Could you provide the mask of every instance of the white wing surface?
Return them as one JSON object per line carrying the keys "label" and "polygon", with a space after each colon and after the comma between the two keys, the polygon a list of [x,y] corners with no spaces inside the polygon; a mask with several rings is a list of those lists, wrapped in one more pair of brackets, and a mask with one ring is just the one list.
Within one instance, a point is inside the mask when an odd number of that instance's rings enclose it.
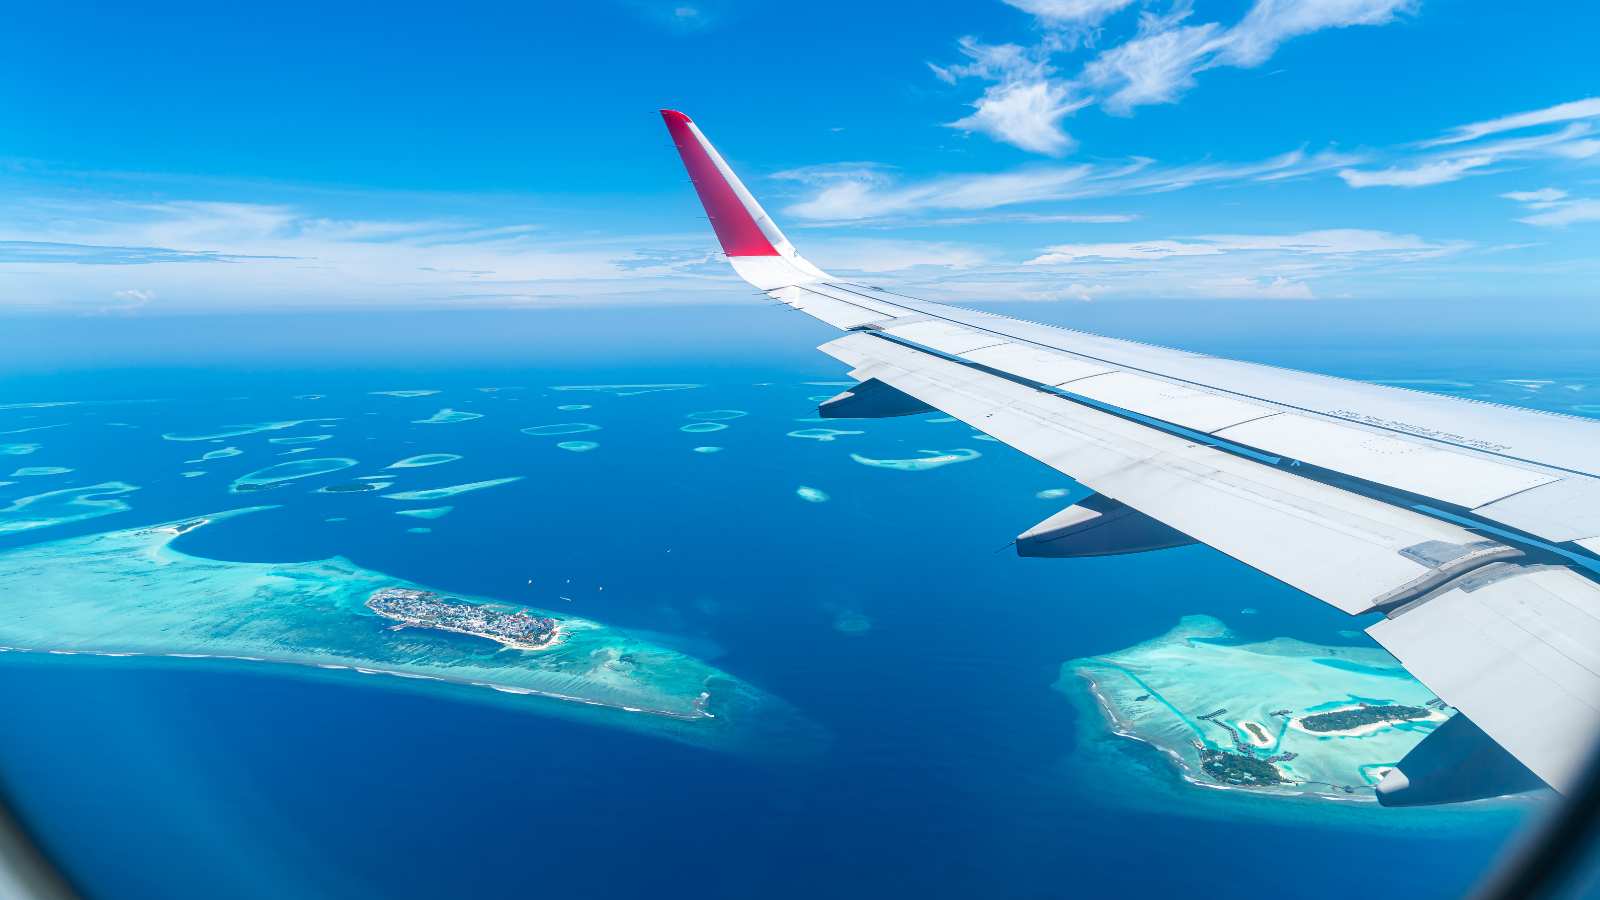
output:
{"label": "white wing surface", "polygon": [[800,256],[687,115],[662,112],[731,265],[746,280],[773,299],[850,333],[819,348],[849,366],[860,385],[821,405],[823,416],[866,417],[939,409],[1082,483],[1096,494],[1027,531],[1017,541],[1023,555],[1079,556],[1138,551],[1199,541],[1350,614],[1382,614],[1368,632],[1457,713],[1458,725],[1437,730],[1379,786],[1380,800],[1392,805],[1469,799],[1522,788],[1528,772],[1560,792],[1576,785],[1600,733],[1600,422],[1271,367],[1093,335],[926,301],[833,277]]}

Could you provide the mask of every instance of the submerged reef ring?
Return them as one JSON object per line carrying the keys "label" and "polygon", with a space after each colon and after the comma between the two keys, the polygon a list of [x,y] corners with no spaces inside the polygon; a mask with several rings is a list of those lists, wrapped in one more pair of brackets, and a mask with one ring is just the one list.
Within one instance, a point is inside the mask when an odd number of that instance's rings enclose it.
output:
{"label": "submerged reef ring", "polygon": [[558,423],[549,425],[524,427],[520,431],[531,436],[553,436],[586,433],[601,430],[601,426],[590,423]]}
{"label": "submerged reef ring", "polygon": [[435,395],[442,391],[434,389],[417,389],[403,390],[389,390],[373,391],[369,392],[370,395],[395,397],[398,398],[417,398]]}
{"label": "submerged reef ring", "polygon": [[685,417],[692,420],[713,422],[724,421],[729,421],[747,416],[748,412],[740,410],[728,409],[719,409],[688,413]]}
{"label": "submerged reef ring", "polygon": [[119,496],[140,489],[134,485],[118,481],[112,481],[89,486],[63,489],[20,498],[7,506],[0,507],[0,534],[11,534],[88,519],[125,511],[132,507]]}
{"label": "submerged reef ring", "polygon": [[432,415],[423,419],[413,420],[413,424],[448,424],[469,421],[483,418],[483,414],[469,411],[459,411],[447,407],[442,408]]}
{"label": "submerged reef ring", "polygon": [[556,407],[557,411],[580,411],[592,408],[592,404],[563,404]]}
{"label": "submerged reef ring", "polygon": [[[798,738],[816,730],[784,703],[692,656],[595,621],[472,596],[451,597],[451,608],[395,607],[388,616],[368,604],[385,590],[407,596],[437,596],[426,587],[360,567],[341,557],[306,562],[264,563],[213,560],[187,555],[171,545],[181,536],[263,507],[211,514],[150,526],[33,544],[0,553],[0,578],[7,583],[29,580],[28,602],[0,603],[0,647],[15,651],[90,653],[123,657],[210,658],[231,665],[276,665],[280,673],[330,678],[329,672],[401,676],[373,686],[429,691],[622,727],[720,749],[754,750],[783,730],[793,730]],[[535,653],[506,649],[475,635],[443,629],[504,631],[548,620],[560,637]]]}
{"label": "submerged reef ring", "polygon": [[791,431],[787,433],[788,437],[813,440],[824,442],[832,442],[841,436],[860,435],[866,432],[857,430],[845,430],[829,428],[812,428]]}
{"label": "submerged reef ring", "polygon": [[1168,634],[1115,653],[1066,662],[1056,687],[1069,693],[1088,687],[1113,733],[1152,744],[1176,762],[1184,779],[1196,784],[1278,795],[1375,800],[1374,787],[1384,773],[1447,718],[1440,702],[1385,652],[1373,646],[1324,646],[1283,637],[1249,644],[1237,641],[1220,621],[1206,616],[1187,616]]}
{"label": "submerged reef ring", "polygon": [[331,439],[334,435],[326,433],[317,433],[319,434],[277,437],[267,438],[269,443],[284,445],[291,445],[315,443]]}
{"label": "submerged reef ring", "polygon": [[196,459],[188,462],[202,462],[242,455],[244,451],[236,447],[230,446],[208,451]]}
{"label": "submerged reef ring", "polygon": [[712,454],[720,452],[724,449],[719,446],[706,445],[693,448],[693,452],[701,454]]}
{"label": "submerged reef ring", "polygon": [[598,442],[590,441],[564,441],[555,445],[559,448],[567,451],[580,453],[594,450],[600,446]]}
{"label": "submerged reef ring", "polygon": [[796,495],[803,500],[812,503],[821,503],[829,501],[831,499],[829,495],[820,489],[808,486],[800,486],[796,491]]}
{"label": "submerged reef ring", "polygon": [[324,486],[317,489],[316,493],[331,494],[360,493],[374,492],[385,489],[393,485],[393,481],[369,480],[358,479]]}
{"label": "submerged reef ring", "polygon": [[267,489],[285,482],[342,470],[357,465],[359,461],[349,458],[332,457],[326,458],[299,459],[276,464],[242,475],[231,484],[229,490],[233,493],[248,493]]}
{"label": "submerged reef ring", "polygon": [[13,456],[28,455],[33,453],[40,449],[43,445],[36,443],[8,443],[4,444],[0,444],[0,455],[9,455]]}
{"label": "submerged reef ring", "polygon": [[1038,499],[1057,499],[1065,497],[1071,493],[1070,489],[1062,488],[1052,488],[1039,491],[1034,495]]}
{"label": "submerged reef ring", "polygon": [[843,610],[836,615],[833,622],[834,629],[843,634],[855,636],[864,634],[870,631],[873,624],[871,619],[862,612],[855,610]]}
{"label": "submerged reef ring", "polygon": [[385,468],[392,469],[426,467],[452,462],[464,458],[460,455],[452,453],[426,453],[405,458],[390,464]]}
{"label": "submerged reef ring", "polygon": [[191,433],[168,432],[162,435],[163,439],[181,442],[193,442],[208,441],[270,431],[284,430],[306,424],[318,424],[338,422],[339,418],[311,418],[313,419],[288,420],[227,426],[213,432]]}
{"label": "submerged reef ring", "polygon": [[680,431],[693,434],[711,433],[727,429],[729,426],[722,422],[694,422],[680,427]]}
{"label": "submerged reef ring", "polygon": [[396,510],[394,514],[422,519],[438,519],[450,513],[454,507],[447,505],[435,507]]}
{"label": "submerged reef ring", "polygon": [[11,477],[26,477],[47,476],[71,473],[76,470],[67,467],[53,466],[32,466],[28,467],[21,467],[10,473]]}
{"label": "submerged reef ring", "polygon": [[977,459],[981,457],[981,453],[975,450],[962,448],[943,453],[939,451],[927,450],[917,451],[926,455],[920,458],[898,459],[875,459],[855,453],[850,454],[850,458],[857,463],[871,467],[903,471],[922,471]]}
{"label": "submerged reef ring", "polygon": [[469,492],[498,486],[522,480],[524,476],[512,476],[497,479],[426,489],[405,491],[383,495],[386,499],[403,500],[421,500],[426,501],[450,497]]}

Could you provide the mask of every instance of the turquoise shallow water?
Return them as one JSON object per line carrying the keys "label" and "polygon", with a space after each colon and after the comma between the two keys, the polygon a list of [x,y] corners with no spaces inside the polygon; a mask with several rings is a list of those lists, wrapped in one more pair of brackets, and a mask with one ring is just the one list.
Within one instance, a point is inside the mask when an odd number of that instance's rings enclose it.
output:
{"label": "turquoise shallow water", "polygon": [[[1267,872],[1353,858],[1384,876],[1362,879],[1363,897],[1455,897],[1484,870],[1530,811],[1334,809],[1195,789],[1158,750],[1110,734],[1087,693],[1055,690],[1063,662],[1138,645],[1192,613],[1218,617],[1244,642],[1290,637],[1322,645],[1349,645],[1353,621],[1204,548],[1076,562],[1015,559],[1006,541],[1073,498],[1068,481],[938,415],[843,425],[814,440],[816,383],[841,377],[826,361],[796,354],[768,361],[687,359],[661,364],[476,368],[462,361],[332,370],[281,360],[269,374],[137,370],[8,380],[0,431],[28,429],[26,463],[75,471],[0,487],[0,571],[30,647],[139,634],[142,652],[244,641],[274,621],[301,625],[272,639],[376,659],[375,644],[343,642],[360,623],[324,585],[388,579],[585,620],[662,655],[668,685],[724,677],[756,702],[725,721],[735,739],[697,740],[629,713],[465,685],[253,660],[0,653],[10,739],[0,744],[0,783],[94,896],[500,896],[538,890],[593,896],[655,894],[690,897],[1174,895],[1205,871]],[[249,505],[272,506],[189,531],[172,546],[205,570],[172,594],[141,577],[111,586],[63,619],[29,612],[29,589],[86,578],[88,550],[52,555],[52,545]],[[1574,403],[1599,389],[1564,371],[1541,394],[1505,381],[1540,374],[1523,367],[1449,377],[1497,400]],[[356,463],[230,495],[235,479],[284,462],[282,437],[328,433],[311,456]],[[444,646],[464,664],[504,667],[494,650],[454,637],[428,642],[412,661],[435,665]],[[1415,361],[1356,374],[1402,379],[1439,377]],[[575,400],[597,447],[570,453]],[[211,578],[236,587],[245,572],[273,587],[261,594],[205,588]],[[1347,897],[1347,884],[1299,883],[1298,897]],[[135,609],[147,629],[82,629]],[[362,480],[393,484],[371,493],[321,489]],[[1321,657],[1331,675],[1376,674]],[[681,430],[695,421],[727,425],[713,436]],[[961,460],[937,466],[864,464],[870,461]],[[427,423],[442,408],[479,416]],[[290,620],[276,619],[273,604],[298,603]],[[448,516],[395,515],[450,506]]]}

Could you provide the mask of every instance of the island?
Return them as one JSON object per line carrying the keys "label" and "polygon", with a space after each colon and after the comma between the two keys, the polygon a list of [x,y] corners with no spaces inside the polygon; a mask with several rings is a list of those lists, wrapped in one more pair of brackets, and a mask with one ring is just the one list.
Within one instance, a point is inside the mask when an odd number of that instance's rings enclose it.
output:
{"label": "island", "polygon": [[[277,517],[281,528],[303,521],[292,508],[256,506],[0,549],[0,583],[27,586],[0,601],[0,652],[33,652],[69,663],[77,654],[116,658],[117,665],[264,667],[295,678],[356,680],[373,688],[435,693],[447,699],[498,705],[636,731],[716,750],[768,757],[804,757],[819,751],[829,741],[825,731],[783,700],[653,635],[634,633],[573,614],[554,614],[495,598],[449,594],[337,557],[299,561],[215,559],[183,552],[175,544],[189,541],[217,542],[236,517]],[[49,508],[64,521],[66,509]]]}
{"label": "island", "polygon": [[1398,704],[1377,704],[1362,702],[1355,705],[1299,717],[1292,722],[1293,726],[1310,733],[1355,735],[1382,728],[1391,723],[1425,720],[1442,720],[1446,718],[1440,711],[1420,706],[1410,706]]}
{"label": "island", "polygon": [[483,606],[441,596],[430,591],[391,587],[374,591],[365,604],[380,616],[399,621],[397,628],[409,626],[434,629],[485,638],[514,649],[539,650],[551,646],[559,636],[558,622],[555,618],[531,615],[527,612],[503,613]]}
{"label": "island", "polygon": [[1279,796],[1329,800],[1375,800],[1374,787],[1386,772],[1448,717],[1448,708],[1386,653],[1375,646],[1329,645],[1284,638],[1252,642],[1238,640],[1220,620],[1206,616],[1187,616],[1169,633],[1126,649],[1065,662],[1057,688],[1078,697],[1085,692],[1113,737],[1131,739],[1160,750],[1186,782],[1200,786]]}

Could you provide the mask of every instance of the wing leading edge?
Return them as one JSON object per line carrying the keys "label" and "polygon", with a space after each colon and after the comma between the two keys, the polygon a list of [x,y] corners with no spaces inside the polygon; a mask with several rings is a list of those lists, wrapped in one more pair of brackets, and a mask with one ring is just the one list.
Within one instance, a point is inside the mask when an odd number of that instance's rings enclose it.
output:
{"label": "wing leading edge", "polygon": [[1563,793],[1577,784],[1600,731],[1600,453],[1600,423],[1240,362],[1077,332],[929,302],[835,278],[801,257],[688,116],[665,109],[662,113],[723,248],[738,275],[776,300],[850,333],[819,348],[848,365],[860,385],[821,405],[822,414],[868,417],[937,408],[1068,475],[1096,494],[1025,532],[1018,553],[1063,556],[1129,552],[1199,541],[1350,614],[1383,614],[1368,632],[1459,715],[1414,750],[1379,786],[1379,800],[1392,805],[1453,801],[1521,790],[1540,781]]}

